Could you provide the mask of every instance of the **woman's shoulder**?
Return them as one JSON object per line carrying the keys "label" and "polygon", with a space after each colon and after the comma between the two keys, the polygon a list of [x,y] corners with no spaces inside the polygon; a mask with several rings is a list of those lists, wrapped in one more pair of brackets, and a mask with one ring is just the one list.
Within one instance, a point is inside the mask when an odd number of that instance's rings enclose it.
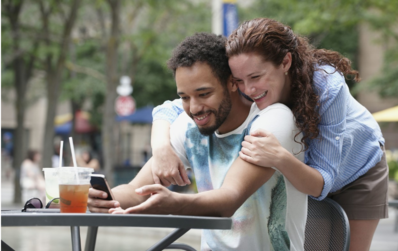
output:
{"label": "woman's shoulder", "polygon": [[328,94],[328,96],[331,94],[339,92],[340,89],[346,84],[344,75],[338,71],[335,67],[328,65],[316,65],[315,70],[313,77],[313,82],[315,87],[315,91],[319,96],[323,96],[324,94]]}
{"label": "woman's shoulder", "polygon": [[34,167],[34,163],[30,160],[29,159],[25,159],[21,164],[21,167],[24,168],[29,168]]}

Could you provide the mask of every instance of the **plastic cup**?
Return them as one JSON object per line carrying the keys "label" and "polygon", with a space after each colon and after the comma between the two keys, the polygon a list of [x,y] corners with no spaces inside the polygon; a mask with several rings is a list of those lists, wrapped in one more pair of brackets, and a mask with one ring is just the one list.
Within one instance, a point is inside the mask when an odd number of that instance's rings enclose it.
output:
{"label": "plastic cup", "polygon": [[60,167],[59,170],[59,185],[60,205],[60,209],[61,213],[86,213],[87,207],[88,194],[90,186],[90,174],[95,171],[91,168],[75,167]]}
{"label": "plastic cup", "polygon": [[[58,175],[58,168],[43,168],[45,181],[46,199],[46,204],[48,203],[55,198],[59,198],[59,194]],[[59,204],[59,200],[54,200],[53,203]]]}

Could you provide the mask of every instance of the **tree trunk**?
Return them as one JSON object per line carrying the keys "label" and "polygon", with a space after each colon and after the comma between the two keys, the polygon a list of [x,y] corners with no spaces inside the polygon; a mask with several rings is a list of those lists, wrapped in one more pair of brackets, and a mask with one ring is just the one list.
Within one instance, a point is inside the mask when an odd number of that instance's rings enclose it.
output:
{"label": "tree trunk", "polygon": [[75,139],[77,135],[76,128],[76,120],[77,120],[76,116],[78,111],[82,112],[81,111],[81,101],[80,103],[73,100],[71,100],[70,103],[71,110],[72,116],[72,122],[71,120],[72,126],[71,136],[74,140]]}
{"label": "tree trunk", "polygon": [[63,33],[59,50],[60,50],[59,56],[53,68],[52,62],[48,62],[46,72],[47,70],[47,98],[48,102],[47,107],[45,127],[45,131],[43,143],[43,153],[42,164],[47,167],[51,166],[51,158],[53,154],[54,150],[54,146],[53,142],[54,138],[54,122],[60,90],[61,83],[60,82],[64,68],[67,53],[69,48],[71,37],[71,33],[76,19],[79,6],[81,0],[74,0],[71,5],[69,14],[64,27]]}
{"label": "tree trunk", "polygon": [[[14,136],[15,138],[13,149],[13,162],[12,164],[15,172],[14,179],[14,194],[13,203],[21,203],[20,169],[27,148],[24,141],[25,137],[25,130],[24,126],[26,103],[26,99],[25,99],[27,87],[30,76],[33,63],[33,58],[29,61],[25,62],[24,59],[25,54],[21,52],[19,41],[20,37],[20,29],[19,17],[24,1],[19,1],[17,2],[9,2],[3,3],[2,7],[6,10],[7,17],[9,21],[11,29],[11,34],[14,39],[14,42],[12,47],[12,51],[15,57],[12,64],[14,76],[15,99],[16,121],[16,127]],[[33,45],[33,49],[38,48]]]}
{"label": "tree trunk", "polygon": [[107,0],[111,8],[111,13],[112,21],[110,35],[106,44],[106,67],[107,91],[104,110],[102,128],[102,142],[104,158],[104,168],[107,179],[113,187],[114,179],[113,170],[115,163],[115,118],[116,114],[114,108],[114,104],[117,96],[116,89],[118,84],[117,61],[117,50],[119,45],[120,27],[120,21],[119,16],[120,8],[120,4],[119,0]]}
{"label": "tree trunk", "polygon": [[44,139],[42,151],[42,163],[43,167],[52,167],[52,158],[54,151],[54,131],[55,127],[54,122],[59,94],[60,85],[58,77],[56,72],[51,73],[49,69],[46,70],[48,75],[46,79],[47,83],[47,104]]}
{"label": "tree trunk", "polygon": [[14,180],[14,197],[13,199],[14,203],[20,203],[21,201],[20,171],[20,168],[24,158],[27,149],[25,141],[25,131],[24,124],[26,104],[25,99],[26,94],[27,80],[25,77],[25,69],[24,65],[23,58],[19,57],[14,61],[14,72],[16,96],[15,98],[16,122],[15,140],[13,161],[13,166],[15,171]]}

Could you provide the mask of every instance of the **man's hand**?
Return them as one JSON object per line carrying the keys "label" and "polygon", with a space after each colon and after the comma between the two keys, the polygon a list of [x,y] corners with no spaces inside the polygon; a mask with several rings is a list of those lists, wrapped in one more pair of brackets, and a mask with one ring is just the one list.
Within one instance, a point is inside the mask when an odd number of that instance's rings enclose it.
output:
{"label": "man's hand", "polygon": [[153,185],[149,185],[136,189],[136,193],[143,196],[152,195],[147,200],[139,205],[132,207],[128,208],[125,210],[118,208],[110,209],[109,212],[113,214],[173,214],[177,214],[182,207],[180,196],[182,195],[170,191],[165,187],[158,184]]}
{"label": "man's hand", "polygon": [[117,208],[121,207],[119,202],[114,200],[110,201],[108,200],[104,200],[107,198],[107,194],[105,192],[91,188],[89,189],[88,202],[88,207],[90,212],[95,213],[108,213],[110,208]]}
{"label": "man's hand", "polygon": [[152,173],[153,179],[156,184],[161,184],[165,186],[170,186],[171,184],[176,185],[183,186],[191,184],[191,183],[187,175],[186,171],[182,162],[178,157],[170,146],[165,147],[160,151],[154,152],[152,166]]}

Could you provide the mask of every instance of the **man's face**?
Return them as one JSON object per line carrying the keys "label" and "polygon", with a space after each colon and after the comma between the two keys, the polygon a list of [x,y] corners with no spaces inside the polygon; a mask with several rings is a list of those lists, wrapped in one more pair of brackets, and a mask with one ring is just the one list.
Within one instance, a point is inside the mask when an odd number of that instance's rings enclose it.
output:
{"label": "man's face", "polygon": [[224,87],[213,73],[209,65],[201,62],[198,62],[190,67],[179,67],[176,71],[176,76],[177,92],[182,100],[184,110],[195,122],[200,132],[205,135],[211,135],[221,126],[228,116],[231,109],[231,103],[230,94],[227,87]]}

